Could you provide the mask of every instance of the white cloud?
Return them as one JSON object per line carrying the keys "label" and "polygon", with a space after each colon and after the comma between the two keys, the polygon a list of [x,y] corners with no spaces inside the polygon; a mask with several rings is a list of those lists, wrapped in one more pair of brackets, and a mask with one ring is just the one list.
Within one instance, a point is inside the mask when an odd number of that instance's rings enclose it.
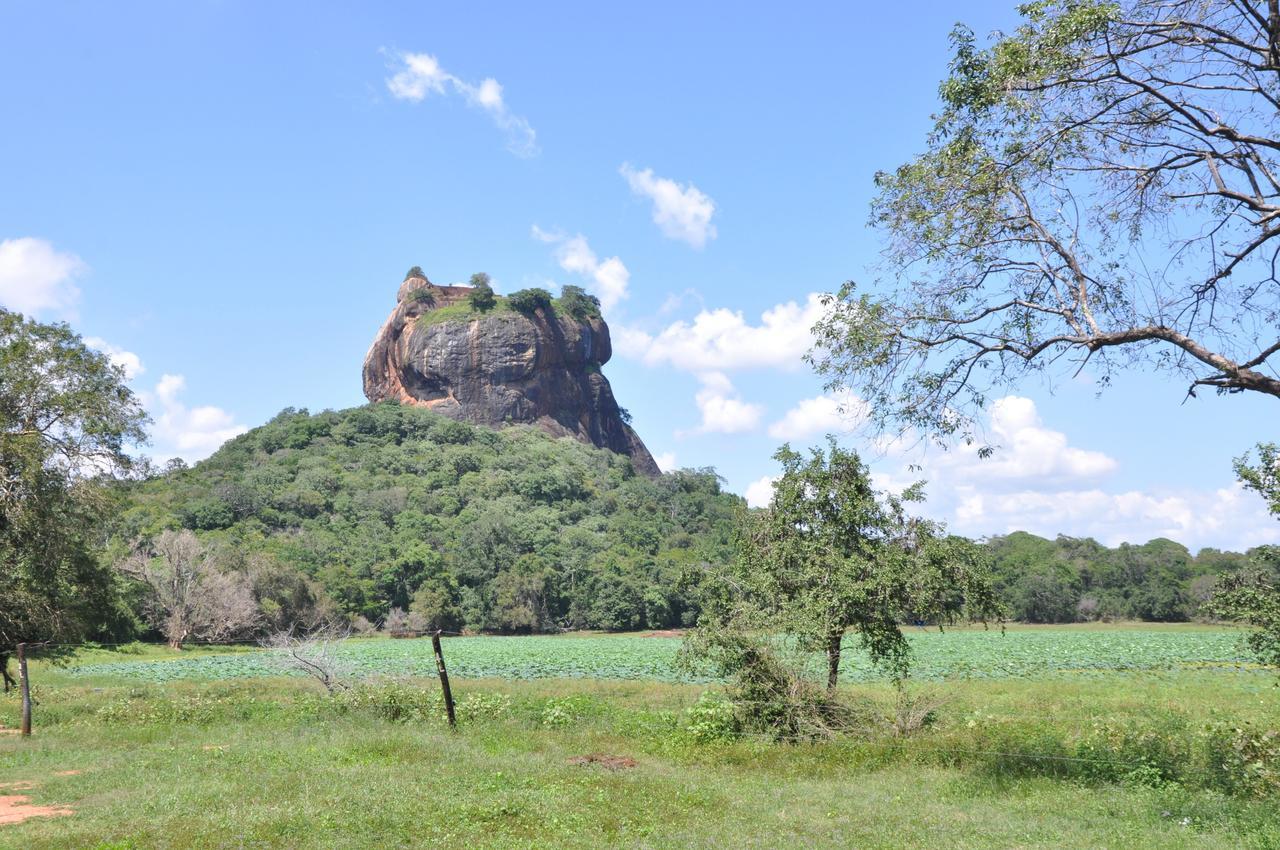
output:
{"label": "white cloud", "polygon": [[628,296],[630,273],[619,257],[615,256],[600,260],[590,247],[586,238],[580,234],[571,237],[560,233],[545,231],[535,224],[532,229],[533,238],[556,246],[556,259],[563,270],[580,276],[588,283],[588,287],[600,300],[602,309],[608,310]]}
{"label": "white cloud", "polygon": [[937,459],[952,477],[967,482],[979,482],[984,490],[1011,488],[1032,481],[1039,490],[1052,486],[1064,487],[1092,481],[1113,472],[1118,466],[1116,460],[1101,452],[1070,446],[1066,434],[1044,427],[1034,402],[1030,399],[1017,396],[1005,396],[992,405],[989,422],[992,442],[998,447],[991,458],[979,459],[976,447],[965,447]]}
{"label": "white cloud", "polygon": [[803,357],[812,345],[811,329],[825,313],[819,294],[813,292],[802,305],[792,301],[777,305],[763,312],[757,325],[748,324],[742,312],[721,308],[700,311],[691,322],[676,321],[654,336],[637,329],[621,329],[615,336],[619,353],[651,365],[667,363],[676,368],[697,372],[763,367],[798,370],[803,364]]}
{"label": "white cloud", "polygon": [[88,271],[87,265],[75,254],[56,251],[48,241],[30,237],[0,240],[0,305],[28,315],[51,313],[63,318],[73,318],[80,292],[74,281]]}
{"label": "white cloud", "polygon": [[866,420],[866,405],[862,400],[848,393],[823,395],[800,401],[780,419],[769,426],[768,432],[771,437],[790,441],[802,440],[814,435],[846,433]]}
{"label": "white cloud", "polygon": [[954,532],[978,538],[1020,530],[1051,538],[1059,534],[1094,538],[1111,547],[1123,542],[1142,543],[1156,537],[1169,537],[1195,550],[1207,544],[1240,550],[1263,543],[1280,541],[1280,524],[1268,515],[1261,499],[1234,484],[1205,490],[1168,487],[1111,491],[1102,486],[1107,476],[1119,469],[1119,462],[1105,453],[1073,445],[1066,433],[1046,427],[1032,399],[1008,395],[992,404],[987,427],[997,452],[989,458],[979,458],[973,446],[940,454],[920,444],[896,449],[877,464],[872,479],[878,488],[898,491],[911,482],[924,478],[929,499],[920,510],[946,522]]}
{"label": "white cloud", "polygon": [[676,461],[675,453],[669,452],[665,452],[654,456],[654,459],[661,471],[666,472],[675,471],[678,467]]}
{"label": "white cloud", "polygon": [[120,348],[99,337],[87,337],[83,340],[85,345],[106,355],[113,364],[123,368],[126,378],[131,381],[146,371],[139,356],[132,352]]}
{"label": "white cloud", "polygon": [[694,248],[702,248],[708,240],[717,237],[717,229],[711,222],[715,209],[714,201],[692,184],[684,185],[667,178],[656,177],[651,169],[637,171],[627,162],[620,167],[620,173],[627,181],[633,193],[650,199],[653,204],[652,219],[666,237],[686,242]]}
{"label": "white cloud", "polygon": [[755,508],[768,506],[772,500],[774,484],[778,480],[778,476],[764,476],[748,485],[744,494],[749,507]]}
{"label": "white cloud", "polygon": [[761,406],[742,401],[727,376],[718,372],[709,372],[698,376],[703,386],[694,397],[702,418],[701,424],[694,433],[738,433],[753,430],[758,426],[765,409]]}
{"label": "white cloud", "polygon": [[140,393],[154,421],[152,435],[158,449],[157,460],[180,457],[189,462],[200,460],[217,450],[224,442],[249,430],[245,425],[237,423],[233,415],[216,406],[207,405],[189,408],[179,398],[187,386],[183,375],[164,374],[151,392]]}
{"label": "white cloud", "polygon": [[478,84],[469,83],[443,69],[435,57],[425,53],[402,53],[397,55],[397,72],[386,81],[388,90],[397,99],[420,102],[432,94],[447,96],[451,91],[462,95],[470,105],[487,113],[498,127],[504,131],[508,140],[508,150],[521,157],[534,157],[539,153],[535,132],[526,119],[511,113],[504,99],[502,86],[493,78],[486,78]]}
{"label": "white cloud", "polygon": [[1157,537],[1168,537],[1195,550],[1208,544],[1238,550],[1266,543],[1280,543],[1280,524],[1270,517],[1260,499],[1236,485],[1208,491],[1106,492],[1099,489],[1052,491],[1026,490],[1002,493],[980,493],[970,489],[963,490],[954,512],[953,530],[974,535],[1002,534],[1020,529],[1051,538],[1060,533],[1081,537],[1093,537],[1112,547],[1122,542],[1141,543]]}

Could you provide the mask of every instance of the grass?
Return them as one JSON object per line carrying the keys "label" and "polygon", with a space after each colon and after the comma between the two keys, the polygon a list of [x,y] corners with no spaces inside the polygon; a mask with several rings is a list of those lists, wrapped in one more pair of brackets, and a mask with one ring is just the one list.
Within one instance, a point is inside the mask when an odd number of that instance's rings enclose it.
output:
{"label": "grass", "polygon": [[[496,296],[495,306],[484,312],[474,309],[468,300],[464,300],[434,309],[429,309],[418,317],[417,324],[422,327],[451,322],[468,322],[489,317],[502,315],[514,317],[520,315],[504,296]],[[563,310],[560,299],[552,299],[552,312],[560,316],[572,318],[576,321],[585,321],[590,318],[578,319]]]}
{"label": "grass", "polygon": [[[32,802],[70,806],[75,815],[0,828],[2,848],[365,847],[896,847],[1280,847],[1280,801],[1225,793],[1143,772],[1111,779],[1084,774],[1054,776],[1052,765],[971,752],[984,747],[1046,747],[1091,735],[1097,727],[1174,728],[1189,736],[1214,723],[1280,728],[1280,694],[1270,676],[1219,669],[1130,670],[1102,675],[960,680],[928,685],[944,697],[935,722],[907,740],[882,736],[791,746],[752,739],[706,743],[688,733],[688,710],[706,686],[652,681],[457,679],[461,726],[449,731],[438,714],[438,686],[429,678],[409,678],[361,689],[359,698],[329,699],[307,680],[282,678],[142,682],[102,672],[81,675],[37,661],[37,734],[28,741],[0,735],[0,782],[38,780]],[[849,696],[876,712],[892,712],[894,692],[881,682],[846,686]],[[595,753],[634,757],[636,767],[618,770],[570,764],[571,757]],[[0,702],[0,723],[16,721],[16,700]],[[130,658],[174,658],[163,648],[146,648]],[[97,663],[112,652],[94,649],[84,660]]]}

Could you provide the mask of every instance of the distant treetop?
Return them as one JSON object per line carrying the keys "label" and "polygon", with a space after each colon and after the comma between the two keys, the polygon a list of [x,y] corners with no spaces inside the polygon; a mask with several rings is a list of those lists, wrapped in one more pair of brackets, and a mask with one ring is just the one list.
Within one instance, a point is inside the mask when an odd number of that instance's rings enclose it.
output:
{"label": "distant treetop", "polygon": [[497,299],[491,286],[489,275],[483,272],[479,272],[471,275],[470,282],[473,291],[468,296],[469,302],[474,309],[482,312],[486,312],[494,307]]}
{"label": "distant treetop", "polygon": [[426,276],[420,266],[415,265],[409,269],[404,278],[406,280],[412,277],[417,277],[426,279]]}

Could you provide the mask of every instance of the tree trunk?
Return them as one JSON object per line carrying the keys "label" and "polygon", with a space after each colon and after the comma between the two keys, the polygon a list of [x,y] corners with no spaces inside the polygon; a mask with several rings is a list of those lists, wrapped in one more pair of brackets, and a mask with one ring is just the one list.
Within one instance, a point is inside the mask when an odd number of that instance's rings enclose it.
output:
{"label": "tree trunk", "polygon": [[830,695],[836,692],[842,646],[843,630],[838,630],[829,635],[827,650],[827,661],[828,667],[827,690]]}
{"label": "tree trunk", "polygon": [[180,633],[182,634],[169,636],[168,641],[168,648],[179,651],[182,650],[184,641],[188,634],[187,630]]}

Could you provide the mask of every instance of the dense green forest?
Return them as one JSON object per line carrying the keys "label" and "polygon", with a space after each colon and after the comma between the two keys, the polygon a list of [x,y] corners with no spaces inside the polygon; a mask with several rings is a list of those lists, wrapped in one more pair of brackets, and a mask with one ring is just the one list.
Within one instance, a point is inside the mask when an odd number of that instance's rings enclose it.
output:
{"label": "dense green forest", "polygon": [[1262,548],[1239,553],[1207,548],[1193,556],[1185,546],[1162,537],[1139,545],[1125,543],[1116,548],[1108,548],[1091,539],[1060,536],[1053,541],[1020,531],[1005,536],[991,538],[986,545],[993,560],[997,588],[1013,619],[1036,623],[1052,623],[1120,619],[1159,621],[1186,621],[1201,616],[1203,603],[1211,596],[1219,575],[1234,571],[1251,562],[1264,562]]}
{"label": "dense green forest", "polygon": [[118,553],[139,538],[176,526],[196,530],[225,569],[248,572],[263,609],[282,624],[328,610],[380,623],[394,608],[413,614],[438,627],[521,631],[566,628],[636,629],[691,625],[697,614],[696,600],[680,578],[699,562],[723,562],[731,555],[734,516],[744,501],[723,491],[712,471],[680,471],[652,479],[635,473],[628,458],[568,438],[554,439],[533,428],[518,426],[499,431],[466,425],[422,409],[389,402],[337,412],[283,411],[268,423],[234,439],[193,469],[177,469],[136,485],[112,537]]}
{"label": "dense green forest", "polygon": [[[260,629],[337,615],[377,625],[398,609],[420,626],[509,632],[585,628],[621,630],[691,626],[698,615],[697,576],[700,564],[721,565],[733,556],[734,530],[744,501],[724,491],[713,470],[684,470],[652,479],[636,474],[627,458],[568,438],[554,439],[529,426],[496,430],[462,424],[420,408],[383,403],[317,415],[288,408],[265,425],[236,438],[191,470],[180,466],[129,487],[127,506],[113,528],[110,558],[120,559],[134,542],[174,527],[196,531],[221,570],[246,574],[263,613]],[[1244,565],[1250,555],[1207,549],[1196,555],[1169,539],[1109,549],[1090,539],[1045,539],[1019,532],[988,540],[998,591],[1012,619],[1034,622],[1128,619],[1175,621],[1196,618],[1218,575]]]}

